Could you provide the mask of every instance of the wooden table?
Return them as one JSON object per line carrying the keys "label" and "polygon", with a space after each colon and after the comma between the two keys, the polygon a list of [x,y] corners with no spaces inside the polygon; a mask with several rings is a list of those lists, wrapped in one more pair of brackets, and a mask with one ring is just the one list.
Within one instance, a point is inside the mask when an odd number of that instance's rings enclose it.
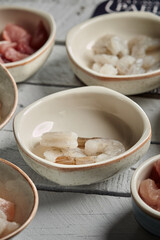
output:
{"label": "wooden table", "polygon": [[[154,155],[159,154],[160,134],[160,108],[158,95],[150,96],[150,94],[144,94],[135,96],[130,97],[143,108],[150,120],[152,128],[152,140],[150,148],[147,154],[135,165],[112,178],[101,183],[95,184],[91,186],[67,187],[63,187],[53,183],[43,178],[37,174],[25,164],[17,148],[13,134],[12,125],[13,120],[9,122],[5,128],[1,131],[0,138],[0,157],[10,161],[18,166],[28,174],[35,184],[38,190],[39,196],[39,207],[36,215],[34,219],[25,230],[14,238],[16,240],[27,240],[31,239],[38,240],[79,240],[83,239],[108,240],[115,240],[119,239],[126,240],[134,239],[139,240],[143,239],[147,240],[154,239],[158,239],[141,228],[135,219],[132,210],[130,194],[130,182],[132,174],[138,165],[146,159]],[[18,84],[19,100],[18,99],[17,113],[36,100],[53,93],[67,89],[85,86],[82,82],[75,77],[69,66],[65,46],[65,37],[67,32],[72,26],[90,18],[96,6],[100,2],[97,0],[35,0],[1,0],[0,4],[5,5],[21,5],[43,10],[51,13],[55,19],[57,27],[56,40],[53,51],[49,58],[44,65],[36,74],[26,81]]]}

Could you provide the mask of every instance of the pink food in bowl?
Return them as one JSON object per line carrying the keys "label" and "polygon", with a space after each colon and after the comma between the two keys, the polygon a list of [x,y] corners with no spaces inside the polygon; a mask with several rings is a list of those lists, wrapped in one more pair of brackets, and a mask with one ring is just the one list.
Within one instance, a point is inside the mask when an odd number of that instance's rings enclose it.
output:
{"label": "pink food in bowl", "polygon": [[0,198],[0,238],[6,236],[8,234],[9,234],[15,230],[20,226],[20,224],[14,221],[15,215],[15,204],[13,202],[6,200],[2,198]]}
{"label": "pink food in bowl", "polygon": [[43,21],[40,21],[37,26],[32,36],[27,30],[20,26],[15,24],[10,23],[6,25],[1,35],[0,50],[0,63],[5,63],[18,61],[23,59],[29,56],[42,47],[45,42],[46,42],[48,38],[48,34],[42,22]]}
{"label": "pink food in bowl", "polygon": [[141,198],[142,198],[145,203],[154,209],[158,211],[160,211],[160,159],[154,163],[154,164],[150,174],[148,178],[143,180],[140,184],[139,189],[139,194]]}

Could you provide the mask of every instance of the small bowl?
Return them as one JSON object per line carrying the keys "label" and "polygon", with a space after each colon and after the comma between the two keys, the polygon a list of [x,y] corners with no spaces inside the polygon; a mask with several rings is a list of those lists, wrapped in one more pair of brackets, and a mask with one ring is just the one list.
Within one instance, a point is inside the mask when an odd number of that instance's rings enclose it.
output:
{"label": "small bowl", "polygon": [[[62,185],[78,185],[89,184],[101,181],[113,175],[120,170],[125,168],[136,162],[147,150],[150,144],[151,132],[151,127],[148,118],[142,109],[134,102],[125,96],[113,90],[102,87],[96,87],[84,87],[63,91],[50,95],[39,100],[27,107],[15,116],[14,123],[14,133],[20,153],[29,166],[41,175],[52,181]],[[106,137],[116,139],[122,142],[126,148],[126,151],[122,154],[105,161],[91,164],[75,165],[67,165],[54,163],[44,160],[42,155],[34,155],[34,147],[38,144],[43,133],[50,131],[72,131],[77,133],[79,137]]]}
{"label": "small bowl", "polygon": [[145,161],[137,168],[132,177],[131,182],[131,191],[133,210],[136,219],[142,227],[151,233],[160,237],[160,212],[152,208],[143,201],[140,196],[138,192],[141,181],[148,178],[150,174],[153,167],[153,165],[156,161],[160,159],[160,155],[157,155]]}
{"label": "small bowl", "polygon": [[126,95],[137,94],[145,92],[153,89],[160,86],[160,69],[150,72],[142,74],[130,75],[118,75],[114,76],[101,74],[96,72],[89,68],[89,63],[88,52],[92,47],[96,40],[107,34],[111,34],[122,37],[122,38],[127,40],[138,35],[147,35],[147,36],[160,38],[160,34],[159,30],[160,26],[160,18],[154,14],[147,12],[122,12],[120,13],[115,13],[102,15],[88,20],[72,28],[67,35],[66,42],[66,47],[70,64],[73,71],[85,84],[90,85],[95,85],[104,86],[120,92]]}
{"label": "small bowl", "polygon": [[16,109],[18,98],[18,92],[16,84],[13,78],[6,68],[1,65],[0,66],[0,106],[1,104],[0,111],[0,129],[2,129],[9,121],[12,117]]}
{"label": "small bowl", "polygon": [[28,57],[22,60],[14,62],[8,63],[3,64],[7,68],[14,78],[16,82],[20,82],[25,80],[35,73],[46,61],[52,50],[54,43],[56,31],[56,25],[54,20],[52,16],[48,13],[31,8],[27,8],[14,6],[1,6],[0,9],[0,33],[8,23],[13,23],[22,26],[32,34],[33,34],[36,29],[39,22],[42,21],[47,31],[49,36],[48,39],[43,46],[34,53]]}
{"label": "small bowl", "polygon": [[38,207],[38,195],[37,190],[35,186],[29,177],[19,168],[15,165],[10,162],[0,158],[0,179],[1,197],[5,199],[14,203],[15,205],[15,217],[14,221],[15,221],[21,225],[16,230],[11,233],[7,235],[2,237],[3,240],[8,239],[16,235],[22,231],[31,222],[35,215]]}

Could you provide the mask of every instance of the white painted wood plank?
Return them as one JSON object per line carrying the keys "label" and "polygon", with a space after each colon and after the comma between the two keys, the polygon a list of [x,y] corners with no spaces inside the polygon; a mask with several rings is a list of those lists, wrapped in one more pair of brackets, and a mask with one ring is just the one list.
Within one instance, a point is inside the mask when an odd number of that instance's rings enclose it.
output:
{"label": "white painted wood plank", "polygon": [[59,193],[43,192],[39,191],[40,202],[38,211],[36,216],[27,228],[20,234],[15,237],[15,240],[27,239],[52,240],[82,240],[86,239],[99,240],[115,240],[119,239],[128,240],[128,239],[132,240],[136,239],[139,240],[143,239],[148,240],[156,240],[157,238],[153,236],[140,227],[136,221],[132,212],[131,199],[129,198],[124,198],[105,196],[79,194]]}
{"label": "white painted wood plank", "polygon": [[[149,234],[140,227],[135,220],[132,211],[130,195],[130,180],[135,168],[143,161],[149,157],[159,153],[159,144],[152,144],[147,154],[136,164],[130,168],[101,183],[90,185],[92,186],[68,187],[62,187],[47,180],[40,176],[27,166],[20,155],[17,148],[12,129],[13,118],[1,132],[0,137],[0,157],[4,158],[14,163],[26,172],[31,178],[39,189],[45,189],[51,191],[39,191],[40,202],[37,214],[33,221],[22,233],[15,237],[15,240],[43,239],[48,240],[54,239],[59,240],[79,240],[83,239],[108,240],[116,240],[121,237],[123,240],[134,239],[140,240],[143,239],[149,240],[150,239],[156,240],[157,238]],[[52,53],[46,63],[38,72],[27,81],[18,85],[19,99],[16,113],[38,99],[53,93],[69,88],[83,86],[84,84],[74,76],[69,66],[65,47],[56,45]],[[0,5],[19,5],[44,10],[52,14],[56,21],[57,28],[56,39],[58,44],[60,40],[64,43],[66,35],[71,27],[89,18],[92,14],[97,4],[101,2],[97,0],[92,0],[88,1],[84,0],[25,0],[1,0]],[[134,97],[132,99],[138,103],[144,110],[147,114],[151,122],[153,134],[152,139],[153,142],[160,142],[159,119],[159,101],[155,99],[149,99]],[[74,192],[85,192],[91,194],[83,194]],[[124,197],[116,197],[110,195],[122,196]],[[64,193],[55,193],[61,191]]]}
{"label": "white painted wood plank", "polygon": [[61,46],[55,45],[51,54],[44,65],[43,65],[41,69],[29,79],[24,83],[28,84],[26,83],[32,83],[55,86],[66,86],[67,88],[72,87],[79,87],[84,85],[73,73],[70,67],[66,51],[65,46]]}

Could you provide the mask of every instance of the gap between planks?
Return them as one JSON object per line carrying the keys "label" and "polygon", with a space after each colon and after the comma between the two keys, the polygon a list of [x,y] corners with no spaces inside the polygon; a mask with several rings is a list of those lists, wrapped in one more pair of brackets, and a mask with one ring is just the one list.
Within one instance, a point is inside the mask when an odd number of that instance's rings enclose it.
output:
{"label": "gap between planks", "polygon": [[108,196],[119,197],[130,198],[131,196],[131,194],[129,193],[118,192],[110,191],[104,191],[96,189],[95,190],[91,189],[92,190],[86,189],[70,189],[66,187],[60,186],[56,187],[46,186],[47,185],[43,186],[38,184],[36,184],[37,190],[40,191],[44,191],[57,192],[62,193],[66,192],[73,193],[92,194],[97,195],[103,195]]}
{"label": "gap between planks", "polygon": [[80,86],[74,85],[70,85],[56,84],[50,84],[46,83],[48,84],[42,83],[38,83],[26,82],[22,82],[17,84],[26,85],[31,85],[38,86],[49,87],[53,87],[68,88],[76,88]]}

